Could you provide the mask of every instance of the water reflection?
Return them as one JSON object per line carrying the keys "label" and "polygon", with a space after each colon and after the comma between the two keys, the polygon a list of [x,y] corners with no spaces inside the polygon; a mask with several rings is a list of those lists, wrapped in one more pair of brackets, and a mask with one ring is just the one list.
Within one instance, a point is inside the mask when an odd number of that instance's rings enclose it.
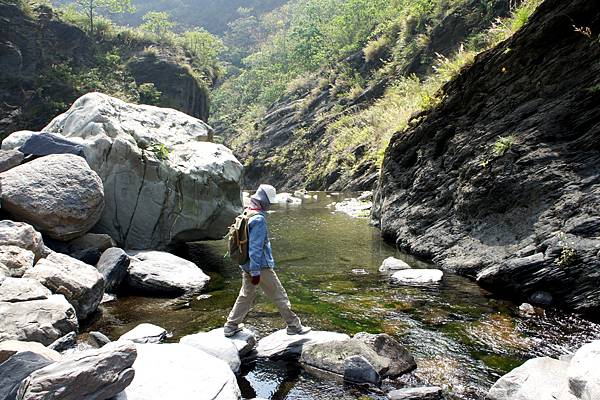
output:
{"label": "water reflection", "polygon": [[[278,273],[288,292],[294,308],[306,323],[318,329],[335,330],[352,334],[360,331],[385,332],[394,336],[415,354],[419,369],[395,382],[385,382],[386,388],[422,384],[443,386],[455,399],[480,399],[499,376],[531,357],[547,355],[555,357],[572,351],[587,341],[600,338],[600,326],[573,315],[550,311],[544,317],[520,318],[515,304],[495,298],[467,279],[448,273],[439,285],[424,287],[389,286],[386,276],[378,272],[379,265],[388,256],[397,256],[416,268],[429,266],[380,241],[378,232],[364,219],[355,219],[326,207],[338,198],[321,193],[311,193],[318,198],[306,199],[301,206],[277,206],[268,218]],[[224,256],[226,249],[224,241],[193,244],[177,252],[195,262],[212,277],[207,295],[175,300],[125,297],[103,306],[103,316],[91,327],[115,338],[141,322],[156,323],[171,331],[174,341],[187,334],[222,326],[240,287],[239,271]],[[365,394],[364,390],[317,378],[293,364],[264,362],[260,361],[246,368],[239,381],[245,396],[272,399],[355,399]],[[275,307],[260,295],[246,322],[263,336],[284,326]],[[369,274],[359,276],[352,274],[352,269],[363,269]],[[368,392],[369,398],[385,398],[375,392]]]}

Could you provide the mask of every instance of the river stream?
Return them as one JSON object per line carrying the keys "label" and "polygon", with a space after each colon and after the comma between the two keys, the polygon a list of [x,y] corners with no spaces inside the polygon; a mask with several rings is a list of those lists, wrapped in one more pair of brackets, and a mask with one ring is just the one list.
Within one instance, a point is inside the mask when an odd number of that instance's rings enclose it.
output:
{"label": "river stream", "polygon": [[[528,318],[519,317],[517,304],[496,298],[466,278],[446,273],[441,284],[424,287],[392,286],[378,268],[383,260],[390,256],[401,258],[415,268],[432,267],[400,252],[381,240],[377,230],[369,225],[368,219],[351,217],[334,209],[331,204],[348,196],[315,192],[300,205],[276,205],[268,217],[271,238],[278,274],[289,295],[294,308],[305,324],[320,330],[332,330],[352,334],[362,331],[391,334],[412,351],[418,363],[418,369],[394,382],[384,382],[383,389],[419,385],[439,385],[445,389],[448,399],[482,399],[489,388],[500,376],[532,357],[545,355],[555,357],[572,352],[587,341],[600,338],[600,326],[572,314],[549,310],[544,315]],[[173,299],[127,296],[102,305],[102,315],[87,329],[100,331],[114,339],[143,321],[160,325],[172,333],[171,342],[185,335],[222,326],[239,290],[240,278],[238,269],[225,257],[226,245],[224,241],[191,244],[181,255],[197,263],[212,278],[210,286],[201,296]],[[352,386],[313,376],[294,363],[259,361],[244,368],[238,380],[244,396],[271,399],[385,399],[377,390]],[[245,324],[263,336],[284,326],[272,304],[261,294]],[[368,275],[353,275],[352,269],[365,269]]]}

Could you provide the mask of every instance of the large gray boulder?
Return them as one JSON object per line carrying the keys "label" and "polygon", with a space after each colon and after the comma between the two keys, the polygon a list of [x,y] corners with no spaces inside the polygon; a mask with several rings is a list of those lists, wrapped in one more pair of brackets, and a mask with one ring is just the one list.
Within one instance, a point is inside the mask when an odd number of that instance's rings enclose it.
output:
{"label": "large gray boulder", "polygon": [[196,292],[202,290],[208,283],[210,279],[197,265],[190,261],[181,258],[166,252],[154,251],[133,251],[128,253],[130,257],[130,264],[128,272],[127,281],[128,285],[137,290],[145,292],[163,294],[182,294],[188,292]]}
{"label": "large gray boulder", "polygon": [[105,292],[110,293],[115,293],[127,275],[128,270],[130,263],[130,259],[124,250],[116,247],[111,247],[103,252],[96,266],[99,272],[103,275],[105,282]]}
{"label": "large gray boulder", "polygon": [[180,343],[194,347],[226,362],[234,373],[239,372],[241,364],[241,362],[237,347],[235,345],[231,340],[221,335],[217,335],[206,332],[202,332],[185,336],[180,339]]}
{"label": "large gray boulder", "polygon": [[47,252],[43,242],[42,235],[38,232],[29,224],[22,222],[16,222],[8,220],[2,220],[0,223],[0,243],[4,246],[9,246],[13,245],[20,248],[32,251],[34,253],[36,261],[45,256]]}
{"label": "large gray boulder", "polygon": [[522,365],[500,378],[491,388],[486,397],[487,400],[523,400],[562,399],[567,388],[567,370],[570,363],[546,357],[529,359]]}
{"label": "large gray boulder", "polygon": [[23,380],[28,376],[35,371],[53,363],[53,361],[39,354],[32,352],[21,352],[12,356],[6,361],[0,364],[0,399],[5,400],[16,400],[18,388]]}
{"label": "large gray boulder", "polygon": [[303,335],[288,335],[286,330],[282,329],[271,334],[263,338],[258,342],[257,351],[257,356],[263,358],[300,358],[304,346],[312,344],[331,342],[337,342],[346,341],[350,339],[348,335],[336,332],[320,331],[312,331]]}
{"label": "large gray boulder", "polygon": [[63,295],[52,295],[48,299],[19,302],[0,302],[0,341],[7,340],[35,341],[47,345],[68,333],[79,329],[75,311]]}
{"label": "large gray boulder", "polygon": [[108,344],[97,350],[89,350],[76,353],[55,363],[37,370],[27,377],[20,385],[17,396],[17,400],[44,400],[48,399],[75,400],[105,400],[119,393],[129,385],[134,377],[135,373],[132,367],[136,358],[137,352],[134,344],[130,342],[115,342]]}
{"label": "large gray boulder", "polygon": [[35,259],[35,255],[32,251],[13,245],[8,245],[4,246],[0,246],[0,262],[5,266],[7,271],[6,275],[13,277],[21,277],[29,268],[33,267]]}
{"label": "large gray boulder", "polygon": [[91,170],[83,157],[67,154],[60,154],[43,157],[24,164],[0,174],[0,182],[2,189],[3,208],[17,218],[28,222],[40,231],[55,239],[62,240],[72,239],[83,234],[92,228],[100,218],[104,205],[104,190],[99,176]]}
{"label": "large gray boulder", "polygon": [[115,400],[150,400],[183,399],[229,400],[237,400],[241,398],[240,391],[235,376],[227,364],[219,359],[193,347],[181,344],[137,344],[138,357],[134,364],[135,378],[129,387],[125,391],[115,398]]}
{"label": "large gray boulder", "polygon": [[26,278],[16,278],[8,277],[0,281],[0,302],[19,302],[35,300],[41,300],[48,299],[52,294],[50,290],[34,279]]}
{"label": "large gray boulder", "polygon": [[[241,209],[240,181],[243,167],[228,148],[209,142],[211,128],[201,121],[175,110],[127,103],[100,93],[90,93],[79,98],[67,112],[54,119],[44,130],[67,138],[84,146],[85,156],[91,168],[100,175],[105,189],[106,207],[96,230],[108,234],[116,240],[121,247],[138,249],[163,248],[172,243],[208,239],[220,239],[226,232],[228,226]],[[6,141],[20,145],[24,142],[8,137]]]}
{"label": "large gray boulder", "polygon": [[58,253],[52,253],[45,259],[40,260],[34,267],[26,272],[23,277],[35,279],[55,293],[63,294],[76,310],[78,319],[82,320],[87,318],[91,314],[95,312],[102,299],[104,292],[104,280],[101,274],[94,267],[84,263],[66,255]]}

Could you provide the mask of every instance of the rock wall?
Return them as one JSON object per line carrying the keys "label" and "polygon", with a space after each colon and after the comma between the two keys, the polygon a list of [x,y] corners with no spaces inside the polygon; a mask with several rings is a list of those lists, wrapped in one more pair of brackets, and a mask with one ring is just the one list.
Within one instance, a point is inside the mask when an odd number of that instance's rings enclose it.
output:
{"label": "rock wall", "polygon": [[482,285],[504,295],[527,298],[539,291],[549,292],[555,304],[584,312],[597,312],[600,308],[600,119],[597,106],[600,102],[600,40],[600,2],[589,0],[545,0],[522,30],[495,48],[477,57],[475,63],[444,87],[444,99],[439,107],[415,117],[406,131],[395,134],[387,150],[376,192],[373,219],[380,226],[385,239],[414,254],[434,261],[444,267],[479,279]]}
{"label": "rock wall", "polygon": [[[399,76],[417,75],[422,77],[431,72],[437,54],[448,56],[473,34],[488,28],[493,19],[508,15],[511,2],[503,0],[494,2],[490,9],[480,1],[472,0],[450,12],[432,27],[428,45],[417,52],[409,59],[400,63],[392,74],[388,73],[376,80],[357,97],[351,100],[341,97],[329,84],[350,71],[368,79],[383,66],[384,62],[390,60],[390,49],[384,49],[376,60],[366,61],[362,50],[344,60],[340,61],[332,71],[322,71],[320,75],[295,91],[287,94],[279,101],[271,105],[262,119],[256,123],[257,134],[248,141],[233,148],[235,153],[245,164],[244,187],[251,188],[263,182],[268,182],[284,190],[303,188],[314,190],[371,190],[377,181],[379,170],[367,153],[369,149],[362,143],[351,149],[355,162],[351,170],[340,164],[330,172],[325,169],[332,158],[334,137],[327,132],[327,127],[343,115],[353,113],[370,106],[373,102],[382,97],[387,87]],[[215,125],[216,133],[229,137],[237,135],[228,131],[229,127]],[[406,35],[410,37],[422,33],[407,27]],[[324,87],[320,87],[322,78],[329,81]],[[314,157],[309,155],[311,149],[317,149]]]}

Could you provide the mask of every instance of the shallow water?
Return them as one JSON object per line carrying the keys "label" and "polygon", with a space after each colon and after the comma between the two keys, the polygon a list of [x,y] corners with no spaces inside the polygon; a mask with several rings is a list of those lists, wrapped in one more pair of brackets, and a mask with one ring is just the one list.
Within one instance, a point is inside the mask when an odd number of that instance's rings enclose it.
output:
{"label": "shallow water", "polygon": [[[418,369],[394,382],[384,382],[384,389],[422,384],[443,386],[451,399],[480,399],[500,376],[531,357],[545,355],[556,357],[571,352],[585,342],[600,338],[600,326],[571,314],[548,310],[544,317],[522,318],[517,315],[517,305],[496,298],[466,278],[446,273],[442,284],[426,287],[391,286],[386,277],[378,272],[379,265],[388,255],[401,258],[416,268],[431,267],[382,242],[376,229],[370,227],[367,219],[356,219],[333,210],[331,203],[346,197],[312,192],[318,198],[305,200],[301,206],[276,206],[268,218],[278,275],[286,288],[295,310],[306,324],[318,329],[339,331],[351,334],[362,331],[389,333],[411,350],[417,359]],[[200,265],[213,279],[204,296],[176,300],[130,296],[102,305],[103,315],[89,327],[115,338],[142,322],[156,323],[172,332],[172,342],[184,335],[218,327],[223,324],[240,288],[239,271],[225,257],[225,242],[196,243],[180,254]],[[315,377],[293,363],[260,361],[244,369],[238,381],[245,396],[272,399],[327,399],[386,398],[376,391],[352,386]],[[245,323],[263,336],[284,326],[274,307],[261,295]],[[369,275],[353,276],[351,269],[364,268]]]}

